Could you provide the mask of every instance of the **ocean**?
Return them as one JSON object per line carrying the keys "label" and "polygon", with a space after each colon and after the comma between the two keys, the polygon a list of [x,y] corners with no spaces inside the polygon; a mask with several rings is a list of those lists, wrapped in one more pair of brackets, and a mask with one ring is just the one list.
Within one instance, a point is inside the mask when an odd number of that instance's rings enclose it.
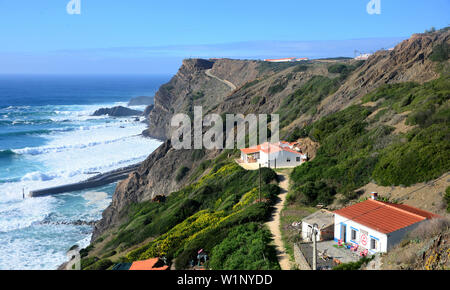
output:
{"label": "ocean", "polygon": [[[92,117],[92,113],[99,108],[120,105],[126,106],[130,98],[138,96],[153,96],[159,86],[168,81],[171,76],[64,76],[0,75],[0,269],[55,269],[66,260],[66,251],[75,244],[85,248],[90,242],[92,227],[77,223],[77,221],[90,222],[100,219],[102,211],[109,205],[116,184],[111,184],[100,188],[39,198],[23,198],[22,191],[27,195],[29,191],[81,181],[100,173],[106,172],[143,161],[152,152],[160,145],[159,141],[142,137],[141,132],[146,128],[145,124],[132,118]],[[131,108],[143,110],[145,106]]]}

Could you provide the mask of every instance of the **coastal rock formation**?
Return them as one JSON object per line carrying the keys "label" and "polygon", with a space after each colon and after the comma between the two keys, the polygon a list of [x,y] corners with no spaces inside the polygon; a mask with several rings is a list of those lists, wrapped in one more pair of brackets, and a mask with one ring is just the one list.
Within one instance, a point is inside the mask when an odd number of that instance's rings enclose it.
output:
{"label": "coastal rock formation", "polygon": [[128,104],[128,106],[134,106],[149,105],[153,104],[153,97],[145,96],[138,96],[140,97],[135,97],[130,100]]}
{"label": "coastal rock formation", "polygon": [[108,115],[112,117],[120,117],[139,116],[143,114],[143,112],[141,111],[131,109],[121,106],[115,106],[117,107],[109,108],[102,108],[94,112],[93,116],[99,116]]}

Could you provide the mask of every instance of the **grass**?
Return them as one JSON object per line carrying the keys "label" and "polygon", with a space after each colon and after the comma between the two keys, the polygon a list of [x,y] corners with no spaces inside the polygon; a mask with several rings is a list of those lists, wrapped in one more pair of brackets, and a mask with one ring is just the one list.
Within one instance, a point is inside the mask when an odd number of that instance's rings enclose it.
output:
{"label": "grass", "polygon": [[306,83],[295,92],[284,100],[277,112],[280,116],[280,127],[282,128],[288,125],[302,114],[314,114],[317,106],[322,100],[337,90],[340,84],[339,78],[332,79],[322,76],[314,76]]}
{"label": "grass", "polygon": [[[176,257],[176,266],[181,269],[187,266],[190,261],[196,257],[196,252],[202,248],[213,258],[215,253],[213,248],[227,238],[227,234],[239,226],[253,223],[260,225],[269,218],[273,204],[279,191],[276,181],[276,173],[270,169],[262,168],[262,197],[269,202],[256,203],[259,182],[258,171],[246,171],[234,162],[226,158],[226,152],[215,159],[205,163],[203,170],[209,170],[207,174],[183,189],[169,195],[165,203],[153,203],[149,201],[131,205],[128,209],[126,220],[117,230],[110,240],[105,243],[100,251],[96,251],[96,256],[105,257],[113,256],[121,261],[135,261],[160,256],[165,256],[170,260]],[[269,245],[270,241],[265,238],[266,234],[263,230],[254,232],[254,238],[260,239],[254,242],[264,245],[266,260],[262,257],[253,258],[252,265],[261,265],[261,269],[277,269],[276,257],[269,255],[273,246]],[[90,264],[84,268],[93,268],[106,267],[106,262],[98,263],[104,260],[94,260],[88,256]],[[252,249],[248,254],[254,255],[256,250]],[[234,236],[228,236],[228,240],[232,240]],[[128,253],[125,257],[121,253]]]}
{"label": "grass", "polygon": [[[289,203],[300,203],[314,206],[320,203],[327,205],[333,201],[336,193],[341,193],[348,199],[354,199],[358,197],[354,190],[372,181],[384,186],[401,185],[406,186],[435,179],[450,170],[450,106],[450,80],[448,75],[424,84],[407,83],[384,86],[364,97],[362,102],[375,102],[381,99],[385,100],[377,107],[371,108],[356,105],[325,117],[302,130],[302,134],[308,136],[321,145],[314,160],[296,168],[291,175],[293,188],[288,197]],[[376,109],[383,109],[396,114],[408,112],[407,123],[415,128],[407,133],[399,136],[393,135],[394,128],[379,122],[372,123],[369,128],[367,117]]]}
{"label": "grass", "polygon": [[284,246],[291,260],[294,261],[294,256],[293,245],[301,240],[301,229],[292,227],[293,222],[301,222],[303,218],[304,218],[318,210],[312,207],[305,206],[298,204],[292,204],[290,205],[286,205],[282,210],[280,219],[281,235]]}

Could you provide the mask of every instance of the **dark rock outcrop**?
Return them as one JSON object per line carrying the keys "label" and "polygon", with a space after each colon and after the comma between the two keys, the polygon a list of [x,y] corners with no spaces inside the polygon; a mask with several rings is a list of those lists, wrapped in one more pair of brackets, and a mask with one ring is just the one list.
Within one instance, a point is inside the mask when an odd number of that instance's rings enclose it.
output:
{"label": "dark rock outcrop", "polygon": [[153,104],[153,97],[145,96],[141,96],[133,98],[129,101],[128,106],[134,106],[149,105]]}
{"label": "dark rock outcrop", "polygon": [[135,110],[120,106],[116,106],[118,107],[108,108],[102,108],[94,112],[93,116],[97,116],[108,115],[112,117],[123,117],[136,116],[140,116],[144,113],[141,111]]}

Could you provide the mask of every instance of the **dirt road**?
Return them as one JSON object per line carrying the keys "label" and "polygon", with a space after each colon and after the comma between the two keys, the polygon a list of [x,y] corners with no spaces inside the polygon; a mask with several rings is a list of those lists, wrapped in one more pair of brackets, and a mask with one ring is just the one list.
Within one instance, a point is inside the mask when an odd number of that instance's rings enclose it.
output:
{"label": "dirt road", "polygon": [[209,69],[205,71],[205,74],[210,77],[213,78],[214,78],[225,84],[230,87],[233,91],[236,90],[237,87],[232,83],[229,81],[221,79],[211,73],[211,69]]}
{"label": "dirt road", "polygon": [[279,173],[279,179],[280,181],[279,185],[281,189],[281,193],[279,195],[279,199],[275,205],[275,209],[273,213],[271,221],[266,224],[270,230],[273,236],[277,252],[278,260],[282,270],[292,270],[292,264],[284,246],[281,236],[280,222],[281,212],[284,206],[286,199],[288,191],[289,185],[289,175],[286,173]]}

